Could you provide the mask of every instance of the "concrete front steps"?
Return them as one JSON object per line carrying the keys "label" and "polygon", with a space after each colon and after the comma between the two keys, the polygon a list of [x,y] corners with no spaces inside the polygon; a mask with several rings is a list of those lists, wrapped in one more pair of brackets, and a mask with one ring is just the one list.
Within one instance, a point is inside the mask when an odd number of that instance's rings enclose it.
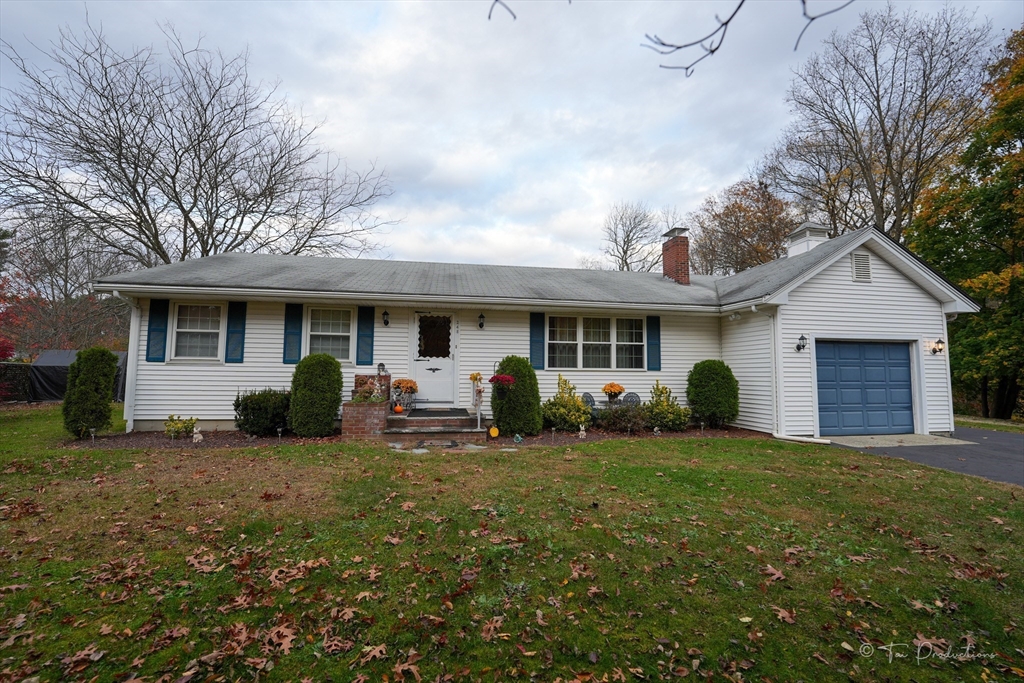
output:
{"label": "concrete front steps", "polygon": [[388,416],[383,438],[390,442],[424,445],[450,446],[454,443],[481,443],[487,440],[487,427],[476,428],[476,416],[468,414],[463,408],[450,410],[416,410],[400,415],[392,414]]}

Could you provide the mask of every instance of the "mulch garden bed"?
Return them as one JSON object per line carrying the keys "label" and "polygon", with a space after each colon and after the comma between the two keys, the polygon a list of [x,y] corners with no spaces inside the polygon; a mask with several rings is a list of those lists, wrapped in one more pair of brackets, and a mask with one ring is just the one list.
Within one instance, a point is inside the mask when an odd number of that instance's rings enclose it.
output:
{"label": "mulch garden bed", "polygon": [[[136,432],[121,434],[106,434],[97,436],[94,443],[89,439],[67,442],[67,448],[138,449],[160,449],[259,448],[287,445],[324,444],[351,442],[341,437],[340,431],[329,437],[317,438],[301,438],[291,434],[285,434],[281,437],[250,437],[238,431],[202,431],[203,440],[197,443],[189,438],[171,440],[164,432]],[[588,428],[585,439],[580,439],[577,432],[555,431],[546,430],[539,435],[523,437],[521,442],[516,443],[513,436],[501,436],[487,439],[487,444],[498,448],[568,446],[613,439],[656,439],[742,438],[765,439],[771,438],[769,434],[740,428],[692,429],[682,432],[666,432],[656,435],[649,431],[628,434]],[[378,441],[387,442],[386,435]]]}

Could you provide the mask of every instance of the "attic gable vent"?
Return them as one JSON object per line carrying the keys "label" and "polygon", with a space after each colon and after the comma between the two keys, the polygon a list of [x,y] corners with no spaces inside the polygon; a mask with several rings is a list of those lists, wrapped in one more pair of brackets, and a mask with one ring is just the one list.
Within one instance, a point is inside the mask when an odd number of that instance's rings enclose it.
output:
{"label": "attic gable vent", "polygon": [[871,263],[869,254],[859,253],[855,253],[851,255],[852,261],[852,277],[854,282],[871,282]]}

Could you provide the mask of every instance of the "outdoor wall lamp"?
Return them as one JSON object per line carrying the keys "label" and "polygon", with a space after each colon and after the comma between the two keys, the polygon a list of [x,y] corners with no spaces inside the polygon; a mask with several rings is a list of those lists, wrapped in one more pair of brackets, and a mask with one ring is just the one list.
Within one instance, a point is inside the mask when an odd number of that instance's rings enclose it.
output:
{"label": "outdoor wall lamp", "polygon": [[803,334],[799,338],[795,348],[796,351],[799,352],[805,349],[807,345],[807,339]]}
{"label": "outdoor wall lamp", "polygon": [[390,322],[389,312],[385,309],[382,314],[382,322],[385,327],[389,326]]}
{"label": "outdoor wall lamp", "polygon": [[483,313],[481,313],[478,317],[478,328],[480,329],[484,329],[485,325],[485,317]]}
{"label": "outdoor wall lamp", "polygon": [[931,352],[933,355],[937,354],[941,354],[944,350],[945,346],[945,342],[940,338],[932,344]]}

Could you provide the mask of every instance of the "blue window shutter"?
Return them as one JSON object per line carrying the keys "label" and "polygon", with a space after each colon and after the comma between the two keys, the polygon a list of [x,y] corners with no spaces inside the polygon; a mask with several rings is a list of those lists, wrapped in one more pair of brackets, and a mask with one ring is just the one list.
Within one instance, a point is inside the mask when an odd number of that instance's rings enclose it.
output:
{"label": "blue window shutter", "polygon": [[303,312],[303,304],[285,304],[283,364],[297,364],[301,357],[301,347]]}
{"label": "blue window shutter", "polygon": [[375,318],[375,307],[358,307],[357,330],[356,365],[373,365],[374,328]]}
{"label": "blue window shutter", "polygon": [[152,299],[150,303],[148,324],[146,358],[146,362],[164,362],[166,353],[169,306],[169,299]]}
{"label": "blue window shutter", "polygon": [[244,350],[245,330],[247,302],[228,302],[227,331],[225,350],[225,363],[242,363],[244,359]]}
{"label": "blue window shutter", "polygon": [[545,316],[543,312],[530,312],[530,358],[531,366],[535,369],[542,370],[545,366],[544,358],[545,320]]}
{"label": "blue window shutter", "polygon": [[647,330],[647,350],[648,354],[647,365],[647,371],[661,371],[661,331],[660,316],[647,316],[646,320]]}

